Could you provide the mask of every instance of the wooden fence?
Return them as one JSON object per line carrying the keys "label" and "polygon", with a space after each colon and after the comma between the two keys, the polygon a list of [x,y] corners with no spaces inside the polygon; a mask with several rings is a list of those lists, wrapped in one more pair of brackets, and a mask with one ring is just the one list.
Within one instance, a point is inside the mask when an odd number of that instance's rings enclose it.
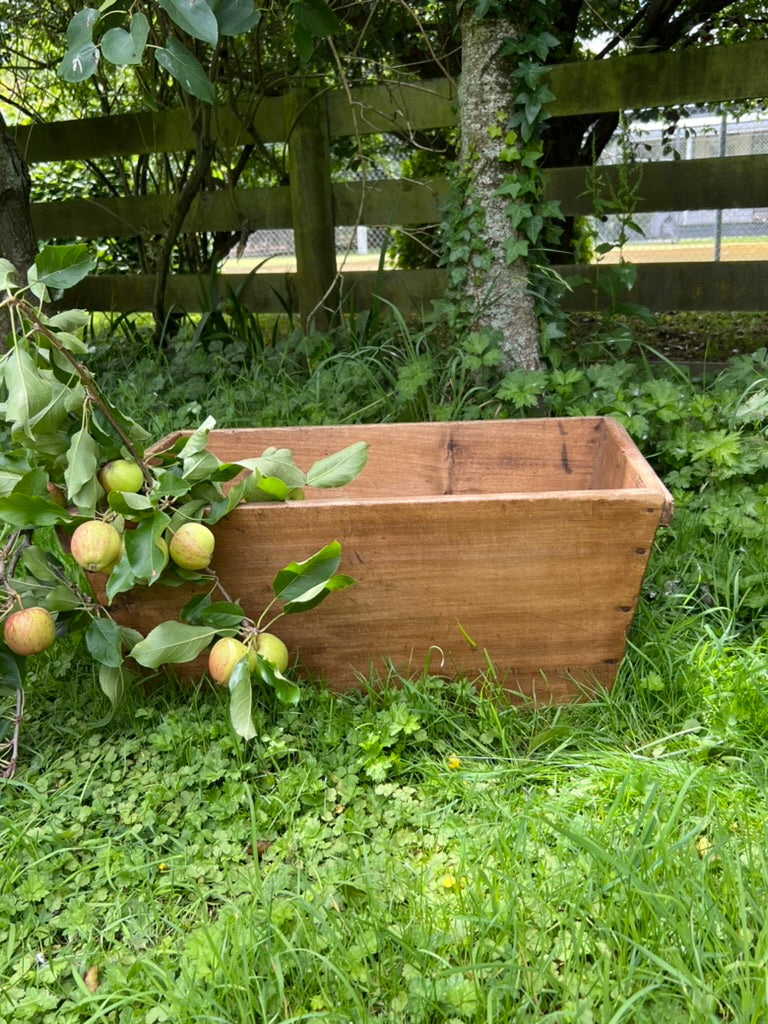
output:
{"label": "wooden fence", "polygon": [[[213,111],[216,136],[223,147],[288,141],[291,186],[264,189],[209,192],[198,196],[184,223],[184,232],[295,228],[297,273],[221,274],[215,284],[222,298],[230,288],[239,289],[243,302],[255,311],[278,312],[290,307],[305,316],[323,300],[335,275],[333,227],[354,224],[412,227],[439,222],[439,203],[447,187],[445,180],[331,183],[328,140],[337,136],[389,132],[412,132],[455,125],[457,116],[453,86],[446,80],[408,84],[381,84],[347,92],[297,93],[262,100],[248,129],[230,110]],[[768,93],[768,41],[552,67],[547,81],[556,98],[547,109],[552,116],[764,98]],[[29,163],[189,150],[195,145],[184,111],[174,110],[15,128],[16,141]],[[692,210],[768,206],[768,155],[644,163],[631,212]],[[627,298],[652,309],[768,310],[765,261],[731,263],[646,263],[638,265],[636,283]],[[33,221],[39,238],[105,238],[159,233],[174,209],[174,196],[152,195],[133,198],[84,198],[33,205]],[[444,273],[439,270],[343,271],[333,298],[362,310],[378,295],[404,309],[425,308],[444,291]],[[150,275],[96,275],[82,282],[72,300],[92,310],[137,311],[151,309],[154,280]],[[558,198],[566,216],[592,213],[595,186],[584,167],[547,170],[545,198]],[[191,311],[209,308],[212,282],[195,275],[171,275],[166,295],[167,304]],[[595,309],[604,301],[597,283],[605,267],[560,267],[563,277],[590,278],[591,287],[573,289],[565,302],[570,309]],[[618,167],[600,167],[605,200],[617,194]]]}

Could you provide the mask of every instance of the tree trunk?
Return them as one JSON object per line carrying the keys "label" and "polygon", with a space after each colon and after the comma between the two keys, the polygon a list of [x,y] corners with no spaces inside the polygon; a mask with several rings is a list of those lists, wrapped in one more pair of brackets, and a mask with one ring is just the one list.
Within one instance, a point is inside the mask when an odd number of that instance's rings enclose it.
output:
{"label": "tree trunk", "polygon": [[[37,251],[36,239],[32,225],[29,200],[30,194],[30,181],[27,167],[0,113],[0,256],[10,261],[17,268],[16,282],[25,285],[27,269],[33,264]],[[4,345],[10,329],[10,322],[6,309],[0,309],[0,345]]]}
{"label": "tree trunk", "polygon": [[467,289],[469,299],[475,309],[477,326],[495,329],[501,333],[501,344],[508,368],[539,368],[538,326],[528,285],[527,265],[521,259],[508,264],[504,242],[517,236],[506,214],[508,198],[496,194],[509,166],[499,161],[504,139],[492,137],[489,128],[498,125],[498,113],[509,110],[511,102],[510,62],[499,57],[499,51],[506,38],[515,34],[513,26],[506,21],[489,18],[477,19],[470,12],[462,18],[462,69],[458,92],[461,146],[460,160],[471,176],[467,201],[479,203],[484,211],[484,224],[480,239],[490,257],[481,267],[469,266]]}

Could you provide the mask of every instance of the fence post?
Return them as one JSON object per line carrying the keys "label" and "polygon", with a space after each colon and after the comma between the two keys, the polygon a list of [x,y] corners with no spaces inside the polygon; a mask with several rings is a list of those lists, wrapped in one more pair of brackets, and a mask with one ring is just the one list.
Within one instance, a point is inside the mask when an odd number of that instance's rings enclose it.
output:
{"label": "fence post", "polygon": [[295,88],[284,95],[284,112],[289,154],[289,170],[291,205],[297,265],[297,288],[301,321],[305,328],[312,326],[322,331],[330,325],[338,308],[338,282],[336,264],[333,203],[331,185],[329,138],[325,99],[306,88]]}

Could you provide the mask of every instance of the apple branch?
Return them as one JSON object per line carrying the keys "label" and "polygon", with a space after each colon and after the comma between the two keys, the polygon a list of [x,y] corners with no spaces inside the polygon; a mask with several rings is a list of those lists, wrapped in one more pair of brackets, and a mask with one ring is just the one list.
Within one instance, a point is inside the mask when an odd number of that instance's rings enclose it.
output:
{"label": "apple branch", "polygon": [[34,308],[23,299],[13,299],[12,304],[18,306],[23,314],[33,324],[30,334],[42,336],[65,358],[82,383],[89,401],[100,411],[129,452],[132,458],[140,468],[146,484],[151,487],[155,481],[149,468],[138,452],[133,441],[117,421],[103,397],[92,375],[80,361],[60,343],[54,331],[43,324]]}

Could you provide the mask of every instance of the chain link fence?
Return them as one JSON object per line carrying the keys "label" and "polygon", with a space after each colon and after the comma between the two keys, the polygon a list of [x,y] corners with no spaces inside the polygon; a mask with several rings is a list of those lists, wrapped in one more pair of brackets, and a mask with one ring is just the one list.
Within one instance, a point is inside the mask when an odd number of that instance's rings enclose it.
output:
{"label": "chain link fence", "polygon": [[[682,259],[686,261],[757,260],[768,258],[768,207],[755,207],[714,210],[690,210],[614,215],[591,219],[598,243],[630,247],[632,262],[647,259],[657,261]],[[701,112],[679,118],[674,124],[648,123],[632,123],[620,130],[605,151],[600,162],[608,164],[649,161],[703,159],[768,154],[768,117],[764,112],[734,117],[725,112]]]}

